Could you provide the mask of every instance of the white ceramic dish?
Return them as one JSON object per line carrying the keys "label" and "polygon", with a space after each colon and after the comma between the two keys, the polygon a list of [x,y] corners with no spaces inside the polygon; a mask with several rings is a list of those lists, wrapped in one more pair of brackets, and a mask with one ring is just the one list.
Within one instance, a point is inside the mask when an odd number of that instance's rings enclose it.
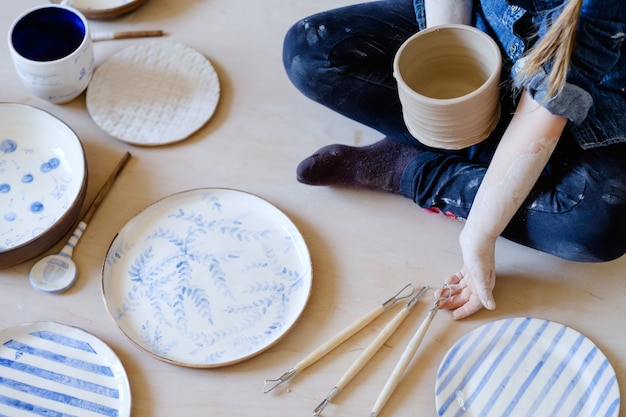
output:
{"label": "white ceramic dish", "polygon": [[14,265],[39,255],[47,250],[69,231],[78,215],[85,197],[87,178],[86,160],[81,142],[77,136],[67,125],[51,114],[31,106],[12,103],[0,103],[0,268]]}
{"label": "white ceramic dish", "polygon": [[107,311],[124,334],[139,347],[161,360],[181,366],[209,368],[233,364],[255,356],[275,344],[295,323],[307,303],[312,284],[311,261],[305,242],[293,223],[274,206],[256,196],[240,191],[224,189],[197,189],[174,194],[150,206],[129,222],[114,239],[109,249],[103,269],[102,289]]}
{"label": "white ceramic dish", "polygon": [[448,351],[441,364],[436,378],[436,397],[437,415],[441,417],[460,416],[592,416],[615,417],[619,416],[620,396],[616,375],[609,361],[593,342],[578,332],[561,324],[544,320],[528,318],[511,318],[493,322],[474,330],[463,337]]}
{"label": "white ceramic dish", "polygon": [[[96,20],[100,19],[104,20],[117,18],[133,11],[148,2],[148,0],[70,0],[69,5],[75,8],[84,14],[86,18]],[[64,0],[51,0],[52,3],[60,4]]]}
{"label": "white ceramic dish", "polygon": [[26,323],[0,331],[0,416],[24,417],[36,415],[47,416],[75,416],[88,417],[105,416],[128,417],[131,411],[131,397],[129,381],[123,366],[114,352],[97,337],[78,328],[52,322]]}
{"label": "white ceramic dish", "polygon": [[220,94],[220,86],[217,74],[210,62],[199,52],[182,44],[165,41],[140,42],[117,53],[97,68],[87,91],[87,108],[95,123],[114,138],[134,145],[155,146],[181,141],[197,131],[211,118],[216,109]]}

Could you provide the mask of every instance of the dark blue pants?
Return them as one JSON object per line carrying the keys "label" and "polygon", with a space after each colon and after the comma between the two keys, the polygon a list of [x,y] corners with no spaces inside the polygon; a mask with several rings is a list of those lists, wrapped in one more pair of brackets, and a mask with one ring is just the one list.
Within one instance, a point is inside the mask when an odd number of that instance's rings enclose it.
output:
{"label": "dark blue pants", "polygon": [[[515,106],[515,94],[504,86],[502,90],[502,115],[500,123],[489,138],[479,144],[460,151],[442,151],[424,147],[409,134],[403,122],[396,84],[392,74],[392,64],[396,51],[407,38],[418,31],[412,0],[385,0],[354,5],[320,13],[297,22],[286,34],[283,55],[285,68],[293,84],[305,95],[315,101],[380,132],[391,139],[423,150],[408,166],[403,175],[401,193],[424,208],[436,210],[461,219],[467,218],[473,200],[497,145],[510,119]],[[626,143],[590,150],[582,150],[566,130],[553,156],[528,198],[504,231],[503,236],[524,245],[567,259],[579,261],[605,261],[617,258],[626,253]]]}

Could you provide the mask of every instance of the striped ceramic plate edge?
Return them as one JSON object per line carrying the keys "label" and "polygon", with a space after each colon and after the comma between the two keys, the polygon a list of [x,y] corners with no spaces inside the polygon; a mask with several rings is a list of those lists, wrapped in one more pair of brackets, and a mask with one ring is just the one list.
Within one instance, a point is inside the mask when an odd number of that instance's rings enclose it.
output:
{"label": "striped ceramic plate edge", "polygon": [[527,416],[558,417],[562,416],[615,417],[619,414],[620,396],[616,375],[609,361],[593,342],[578,332],[564,325],[547,320],[530,318],[510,318],[489,323],[470,332],[461,338],[445,355],[438,370],[435,388],[437,415],[441,417],[472,416]]}

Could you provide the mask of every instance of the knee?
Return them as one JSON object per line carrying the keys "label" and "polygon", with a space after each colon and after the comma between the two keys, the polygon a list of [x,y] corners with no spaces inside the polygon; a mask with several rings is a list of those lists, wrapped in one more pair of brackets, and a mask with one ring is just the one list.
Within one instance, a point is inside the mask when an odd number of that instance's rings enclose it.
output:
{"label": "knee", "polygon": [[606,178],[598,188],[600,191],[600,198],[596,200],[593,210],[593,215],[588,216],[588,223],[582,226],[583,230],[588,230],[584,239],[590,251],[597,257],[599,261],[609,261],[620,257],[626,253],[626,211],[626,185],[622,179]]}
{"label": "knee", "polygon": [[283,64],[286,72],[293,85],[306,95],[312,98],[319,93],[319,75],[327,66],[327,61],[323,49],[323,40],[326,32],[326,28],[322,21],[314,16],[298,21],[287,32],[284,39],[283,48]]}
{"label": "knee", "polygon": [[[557,192],[552,194],[545,193],[550,199],[535,207],[535,211],[529,212],[528,219],[533,226],[527,225],[532,232],[532,236],[539,236],[537,245],[540,249],[566,259],[587,262],[602,262],[616,259],[626,254],[626,182],[618,176],[605,176],[599,177],[587,171],[571,171],[577,175],[558,183]],[[532,218],[537,218],[540,222],[533,222]],[[554,208],[550,215],[550,207]]]}
{"label": "knee", "polygon": [[612,210],[602,210],[601,208],[596,211],[595,215],[581,224],[571,225],[571,229],[578,231],[570,234],[570,239],[567,238],[567,233],[564,233],[565,239],[562,240],[560,245],[561,253],[556,254],[575,261],[592,262],[604,262],[614,260],[622,256],[626,253],[626,226],[623,213]]}

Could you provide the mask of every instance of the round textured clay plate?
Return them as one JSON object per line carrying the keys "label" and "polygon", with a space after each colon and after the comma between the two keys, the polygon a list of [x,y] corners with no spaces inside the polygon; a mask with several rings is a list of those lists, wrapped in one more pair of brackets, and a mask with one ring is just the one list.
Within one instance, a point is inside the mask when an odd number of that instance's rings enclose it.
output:
{"label": "round textured clay plate", "polygon": [[206,57],[195,50],[182,44],[165,41],[154,41],[131,46],[117,53],[97,68],[87,91],[87,109],[95,123],[102,129],[115,138],[134,145],[155,146],[168,144],[184,140],[201,128],[212,116],[216,109],[220,94],[220,85],[216,71]]}

